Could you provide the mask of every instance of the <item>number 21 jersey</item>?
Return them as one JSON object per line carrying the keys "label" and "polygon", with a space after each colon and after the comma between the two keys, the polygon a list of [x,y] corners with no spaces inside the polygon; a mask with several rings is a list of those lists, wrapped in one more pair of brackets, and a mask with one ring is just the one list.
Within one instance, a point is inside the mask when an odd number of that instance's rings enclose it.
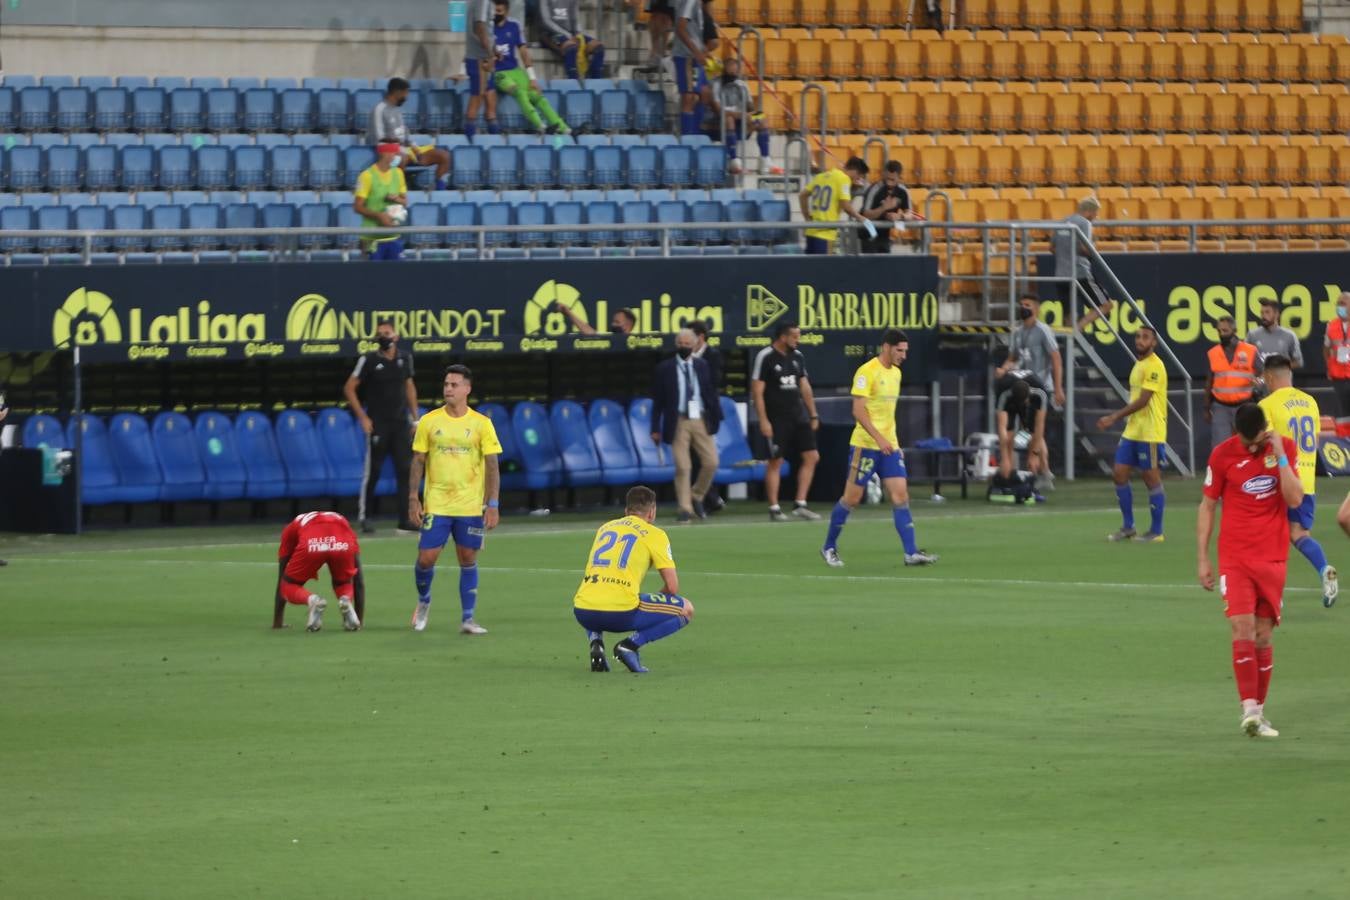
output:
{"label": "number 21 jersey", "polygon": [[638,606],[638,597],[643,579],[650,568],[675,568],[668,536],[663,530],[635,516],[626,516],[606,523],[599,528],[588,555],[583,580],[574,597],[575,608],[603,611],[628,611]]}

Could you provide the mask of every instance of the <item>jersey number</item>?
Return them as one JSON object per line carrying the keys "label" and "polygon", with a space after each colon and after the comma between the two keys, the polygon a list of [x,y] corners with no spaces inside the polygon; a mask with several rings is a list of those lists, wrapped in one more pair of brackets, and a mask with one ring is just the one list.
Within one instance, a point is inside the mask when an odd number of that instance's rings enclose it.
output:
{"label": "jersey number", "polygon": [[809,208],[814,212],[827,213],[833,208],[833,188],[828,185],[818,185],[812,188],[808,203]]}
{"label": "jersey number", "polygon": [[1310,416],[1290,418],[1288,425],[1301,452],[1306,453],[1312,453],[1316,451],[1316,436],[1314,419]]}
{"label": "jersey number", "polygon": [[612,566],[612,562],[607,556],[614,548],[616,543],[623,544],[616,567],[626,570],[631,553],[637,541],[637,536],[632,534],[626,534],[621,537],[616,531],[606,531],[601,534],[598,545],[595,550],[591,563],[594,567],[605,568]]}

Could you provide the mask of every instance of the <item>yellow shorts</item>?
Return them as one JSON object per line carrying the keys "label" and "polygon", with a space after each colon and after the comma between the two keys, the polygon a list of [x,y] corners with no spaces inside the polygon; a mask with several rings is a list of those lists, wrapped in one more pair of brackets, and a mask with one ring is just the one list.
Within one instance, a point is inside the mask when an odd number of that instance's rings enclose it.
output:
{"label": "yellow shorts", "polygon": [[416,156],[419,159],[436,148],[434,144],[430,145],[416,145],[409,148]]}

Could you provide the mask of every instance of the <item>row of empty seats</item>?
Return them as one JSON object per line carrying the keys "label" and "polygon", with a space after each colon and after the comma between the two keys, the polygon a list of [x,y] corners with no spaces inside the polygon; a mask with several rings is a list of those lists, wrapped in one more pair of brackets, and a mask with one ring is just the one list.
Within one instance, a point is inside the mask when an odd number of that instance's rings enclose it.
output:
{"label": "row of empty seats", "polygon": [[[372,108],[383,99],[383,89],[346,90],[341,88],[309,89],[161,87],[15,87],[4,85],[0,87],[0,129],[85,131],[89,130],[301,132],[365,132],[369,127]],[[613,86],[599,90],[580,87],[575,80],[557,79],[542,94],[574,130],[647,131],[664,127],[664,95],[640,82],[625,82],[635,89]],[[447,133],[462,128],[467,97],[462,88],[411,92],[401,110],[408,129]],[[515,99],[504,94],[500,99],[499,120],[504,127],[524,128],[527,123]]]}
{"label": "row of empty seats", "polygon": [[[91,505],[128,503],[356,497],[365,465],[366,441],[348,410],[330,407],[314,414],[296,409],[280,412],[274,422],[261,412],[241,412],[233,418],[216,411],[200,412],[193,420],[180,412],[162,412],[149,419],[137,413],[116,413],[106,422],[95,414],[72,418],[64,425],[52,415],[34,415],[24,423],[23,438],[26,447],[74,448],[78,429],[83,452],[81,482],[82,502]],[[499,404],[482,404],[477,409],[491,418],[502,444],[502,487],[507,490],[540,490],[561,487],[670,483],[675,478],[670,447],[659,448],[650,441],[651,401],[638,398],[625,407],[611,400],[595,400],[586,408],[574,401],[556,401],[548,406],[524,401],[509,411]],[[763,463],[755,464],[733,402],[727,397],[720,398],[728,423],[716,437],[721,459],[715,482],[722,484],[763,479]],[[388,459],[376,492],[387,497],[396,487]]]}
{"label": "row of empty seats", "polygon": [[[367,145],[363,135],[334,133],[260,134],[243,133],[93,132],[56,133],[52,132],[14,132],[0,135],[0,149],[10,149],[17,146],[31,146],[46,149],[69,146],[85,149],[93,146],[106,145],[122,148],[142,145],[157,148],[183,146],[195,149],[208,145],[218,145],[230,147],[259,146],[268,149],[292,145],[304,147],[331,146],[343,149]],[[417,145],[434,143],[444,147],[471,145],[482,147],[511,146],[522,148],[535,145],[628,146],[643,145],[661,147],[677,144],[697,147],[712,144],[712,137],[706,134],[685,135],[659,134],[604,134],[550,135],[478,132],[474,135],[415,133],[409,136],[410,142]]]}
{"label": "row of empty seats", "polygon": [[1345,36],[1329,34],[1318,41],[1288,42],[1284,35],[1171,34],[1115,32],[1012,31],[948,32],[943,38],[912,36],[901,30],[883,31],[824,29],[784,29],[764,37],[762,46],[752,38],[739,43],[739,51],[757,72],[768,78],[853,79],[1013,79],[1223,80],[1315,82],[1345,80],[1350,74]]}
{"label": "row of empty seats", "polygon": [[[127,146],[100,144],[82,148],[71,146],[45,148],[19,145],[0,151],[0,187],[13,192],[55,190],[121,191],[193,189],[212,190],[310,189],[329,190],[354,183],[359,174],[376,160],[373,149],[365,146],[346,147],[285,145],[276,147],[207,145]],[[728,183],[726,148],[705,141],[699,145],[672,142],[664,146],[646,144],[566,145],[556,148],[548,144],[484,146],[459,142],[451,147],[450,185],[463,190],[490,186],[538,188],[567,187],[717,187]],[[428,170],[422,183],[433,176]]]}

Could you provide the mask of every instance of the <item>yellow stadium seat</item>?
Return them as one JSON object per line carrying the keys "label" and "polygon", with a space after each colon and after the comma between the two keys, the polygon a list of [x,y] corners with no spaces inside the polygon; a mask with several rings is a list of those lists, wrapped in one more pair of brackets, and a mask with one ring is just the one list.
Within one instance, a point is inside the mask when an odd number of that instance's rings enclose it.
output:
{"label": "yellow stadium seat", "polygon": [[1247,80],[1259,82],[1272,80],[1274,71],[1274,48],[1270,44],[1260,43],[1240,47],[1241,61],[1241,77]]}
{"label": "yellow stadium seat", "polygon": [[884,95],[887,103],[887,130],[901,132],[917,131],[921,129],[921,124],[919,104],[920,95],[907,92],[893,92]]}
{"label": "yellow stadium seat", "polygon": [[1027,132],[1042,132],[1051,129],[1050,106],[1051,95],[1035,93],[1017,96],[1019,130]]}
{"label": "yellow stadium seat", "polygon": [[798,99],[806,83],[801,81],[784,79],[777,82],[773,88],[782,102],[766,102],[764,111],[769,126],[775,130],[780,131],[799,127],[796,118],[800,107]]}
{"label": "yellow stadium seat", "polygon": [[881,93],[871,92],[854,96],[854,108],[856,127],[861,130],[870,132],[889,130],[887,104],[887,95]]}
{"label": "yellow stadium seat", "polygon": [[1301,80],[1303,67],[1302,62],[1304,49],[1301,45],[1293,44],[1281,44],[1273,47],[1273,70],[1272,75],[1277,79],[1283,81],[1296,81]]}
{"label": "yellow stadium seat", "polygon": [[1032,28],[1048,28],[1053,26],[1055,21],[1053,0],[1025,0],[1022,9],[1022,26]]}
{"label": "yellow stadium seat", "polygon": [[988,128],[995,131],[1004,131],[1011,130],[1017,127],[1017,113],[1016,98],[1012,95],[999,93],[986,95],[985,123]]}
{"label": "yellow stadium seat", "polygon": [[1274,0],[1246,0],[1242,3],[1243,11],[1243,28],[1255,32],[1265,32],[1275,30],[1275,5]]}
{"label": "yellow stadium seat", "polygon": [[794,42],[793,46],[794,62],[794,69],[790,74],[794,77],[806,79],[818,79],[826,76],[825,65],[825,42],[817,39],[801,39]]}
{"label": "yellow stadium seat", "polygon": [[1271,126],[1274,130],[1286,132],[1293,132],[1301,130],[1302,118],[1302,98],[1295,95],[1282,95],[1273,98]]}
{"label": "yellow stadium seat", "polygon": [[1116,71],[1111,77],[1117,77],[1129,80],[1136,80],[1148,77],[1149,45],[1134,43],[1119,45],[1116,49]]}
{"label": "yellow stadium seat", "polygon": [[1012,147],[996,146],[984,149],[984,169],[985,179],[989,184],[1002,185],[1013,182],[1016,165],[1016,154]]}
{"label": "yellow stadium seat", "polygon": [[854,94],[845,92],[831,92],[828,97],[827,112],[827,128],[832,131],[843,131],[853,128],[855,120]]}
{"label": "yellow stadium seat", "polygon": [[1272,154],[1271,177],[1274,181],[1287,184],[1299,183],[1302,175],[1302,148],[1292,146],[1274,147]]}
{"label": "yellow stadium seat", "polygon": [[950,183],[950,151],[944,147],[934,147],[923,151],[918,163],[921,183],[939,185],[946,185]]}
{"label": "yellow stadium seat", "polygon": [[920,42],[913,40],[901,40],[895,42],[892,58],[892,70],[894,77],[901,79],[911,79],[924,77],[923,59],[923,48]]}
{"label": "yellow stadium seat", "polygon": [[[1055,27],[1062,29],[1081,29],[1087,27],[1087,9],[1089,5],[1088,0],[1056,0],[1055,21]],[[1112,0],[1100,0],[1108,6],[1113,5]]]}
{"label": "yellow stadium seat", "polygon": [[1309,132],[1329,132],[1334,129],[1336,113],[1334,98],[1329,95],[1306,95],[1300,98],[1302,107],[1302,130]]}
{"label": "yellow stadium seat", "polygon": [[1183,44],[1180,49],[1180,78],[1187,80],[1206,80],[1210,78],[1210,53],[1211,49],[1208,45],[1197,43],[1193,44]]}
{"label": "yellow stadium seat", "polygon": [[1178,96],[1170,94],[1161,94],[1150,97],[1146,109],[1146,120],[1148,130],[1157,131],[1170,131],[1175,129],[1178,107]]}
{"label": "yellow stadium seat", "polygon": [[862,24],[874,27],[893,27],[903,20],[904,12],[901,8],[900,0],[868,0],[862,4]]}
{"label": "yellow stadium seat", "polygon": [[1047,79],[1055,76],[1055,56],[1053,46],[1048,43],[1037,41],[1030,41],[1019,44],[1021,77],[1028,79]]}
{"label": "yellow stadium seat", "polygon": [[1017,156],[1017,178],[1022,183],[1033,186],[1043,185],[1047,183],[1050,153],[1049,148],[1038,146],[1032,146],[1021,149]]}
{"label": "yellow stadium seat", "polygon": [[1314,44],[1303,47],[1303,67],[1302,78],[1306,81],[1319,82],[1332,80],[1335,76],[1336,67],[1335,58],[1337,52],[1344,53],[1345,47],[1338,48],[1328,44]]}
{"label": "yellow stadium seat", "polygon": [[1085,147],[1080,151],[1081,180],[1089,184],[1096,185],[1104,183],[1110,180],[1113,154],[1110,148],[1100,146]]}
{"label": "yellow stadium seat", "polygon": [[1179,75],[1182,45],[1175,43],[1159,43],[1149,45],[1148,60],[1148,77],[1155,80],[1168,81],[1176,79]]}
{"label": "yellow stadium seat", "polygon": [[1294,32],[1300,30],[1303,24],[1303,5],[1302,0],[1275,0],[1275,10],[1272,25],[1275,30]]}
{"label": "yellow stadium seat", "polygon": [[1235,0],[1215,0],[1212,12],[1211,27],[1222,32],[1236,31],[1242,27],[1241,4]]}
{"label": "yellow stadium seat", "polygon": [[1206,172],[1206,152],[1204,147],[1187,146],[1177,147],[1177,179],[1182,182],[1195,183],[1203,180]]}
{"label": "yellow stadium seat", "polygon": [[1202,200],[1209,200],[1214,198],[1226,196],[1224,188],[1217,185],[1210,185],[1206,184],[1193,186],[1192,191],[1192,196]]}
{"label": "yellow stadium seat", "polygon": [[931,132],[944,132],[953,130],[952,115],[954,107],[954,100],[952,95],[941,93],[922,95],[920,101],[920,126],[923,130]]}
{"label": "yellow stadium seat", "polygon": [[1333,84],[1344,85],[1350,81],[1350,47],[1343,43],[1334,44],[1333,69],[1329,79]]}
{"label": "yellow stadium seat", "polygon": [[1164,185],[1173,183],[1177,176],[1177,147],[1164,145],[1150,149],[1145,155],[1146,177],[1149,183]]}
{"label": "yellow stadium seat", "polygon": [[996,27],[998,17],[996,9],[996,0],[965,0],[961,4],[960,17],[963,24],[969,28],[989,28]]}
{"label": "yellow stadium seat", "polygon": [[[1180,9],[1180,27],[1185,30],[1196,31],[1203,31],[1210,30],[1211,12],[1209,0],[1185,0]],[[1231,0],[1219,0],[1219,2],[1231,2]]]}
{"label": "yellow stadium seat", "polygon": [[1051,117],[1050,126],[1053,130],[1064,131],[1083,131],[1083,99],[1081,95],[1075,94],[1064,94],[1051,97],[1050,113]]}
{"label": "yellow stadium seat", "polygon": [[1270,95],[1256,94],[1242,98],[1242,103],[1240,109],[1240,128],[1244,131],[1260,133],[1270,129],[1272,116],[1273,99]]}
{"label": "yellow stadium seat", "polygon": [[1090,44],[1085,51],[1085,61],[1084,76],[1091,79],[1101,79],[1121,77],[1117,73],[1117,47],[1113,44],[1101,43],[1099,44]]}
{"label": "yellow stadium seat", "polygon": [[[1116,0],[1093,0],[1084,4],[1085,8],[1082,13],[1082,26],[1094,29],[1110,29],[1118,27],[1119,17]],[[1080,27],[1078,26],[1062,25],[1061,27]]]}
{"label": "yellow stadium seat", "polygon": [[1334,163],[1336,180],[1342,182],[1350,181],[1350,145],[1345,145],[1334,148],[1335,158]]}
{"label": "yellow stadium seat", "polygon": [[1002,41],[989,45],[988,73],[990,77],[1003,79],[1018,78],[1022,72],[1022,66],[1019,45],[1012,41]]}
{"label": "yellow stadium seat", "polygon": [[1078,182],[1081,165],[1081,152],[1079,147],[1064,146],[1051,149],[1048,177],[1051,182],[1061,184],[1072,184]]}
{"label": "yellow stadium seat", "polygon": [[1015,218],[1020,221],[1045,221],[1045,200],[1033,198],[1027,198],[1015,201]]}
{"label": "yellow stadium seat", "polygon": [[956,51],[956,66],[961,78],[970,79],[979,79],[988,77],[989,71],[988,59],[989,53],[988,45],[981,41],[968,41],[957,46]]}
{"label": "yellow stadium seat", "polygon": [[1225,81],[1235,80],[1241,77],[1242,71],[1243,47],[1235,44],[1224,44],[1211,47],[1210,72],[1209,78]]}
{"label": "yellow stadium seat", "polygon": [[860,73],[858,53],[859,45],[851,39],[835,39],[827,42],[825,49],[825,77],[836,79],[858,78]]}
{"label": "yellow stadium seat", "polygon": [[934,146],[952,149],[958,147],[964,147],[973,146],[968,136],[964,134],[951,133],[953,134],[940,134],[933,137]]}
{"label": "yellow stadium seat", "polygon": [[1147,174],[1145,168],[1145,152],[1142,146],[1123,146],[1115,148],[1112,156],[1114,168],[1110,179],[1118,184],[1131,185],[1147,180]]}
{"label": "yellow stadium seat", "polygon": [[1149,27],[1149,0],[1119,0],[1119,6],[1117,16],[1117,22],[1119,27],[1131,30],[1145,29]]}
{"label": "yellow stadium seat", "polygon": [[854,26],[862,24],[862,7],[866,4],[861,0],[832,0],[832,22],[836,25],[846,27]]}
{"label": "yellow stadium seat", "polygon": [[1071,42],[1065,42],[1055,46],[1052,59],[1053,67],[1053,77],[1063,80],[1067,79],[1074,80],[1083,79],[1086,66],[1086,44]]}
{"label": "yellow stadium seat", "polygon": [[1303,179],[1308,182],[1319,185],[1333,181],[1336,176],[1336,160],[1333,148],[1325,146],[1302,147],[1303,163]]}
{"label": "yellow stadium seat", "polygon": [[1142,226],[1136,224],[1145,218],[1146,207],[1144,201],[1137,199],[1124,198],[1112,200],[1109,206],[1109,218],[1131,224],[1122,224],[1111,229],[1111,235],[1128,240],[1136,240],[1141,238],[1144,232]]}
{"label": "yellow stadium seat", "polygon": [[970,93],[958,95],[955,99],[953,114],[953,128],[964,131],[976,131],[985,127],[987,98],[984,94]]}
{"label": "yellow stadium seat", "polygon": [[1207,126],[1207,97],[1198,95],[1180,95],[1176,122],[1179,129],[1186,131],[1198,131],[1205,130]]}
{"label": "yellow stadium seat", "polygon": [[725,8],[725,14],[727,21],[739,24],[757,25],[766,21],[761,5],[760,0],[730,0]]}
{"label": "yellow stadium seat", "polygon": [[[792,60],[793,42],[789,40],[780,38],[766,38],[763,43],[764,57],[762,64],[762,72],[765,77],[774,78],[793,76],[796,72]],[[749,46],[755,42],[747,42]]]}
{"label": "yellow stadium seat", "polygon": [[[1335,205],[1331,199],[1326,197],[1317,196],[1303,199],[1300,205],[1300,217],[1307,219],[1328,219],[1336,217]],[[1307,225],[1306,233],[1318,236],[1330,236],[1333,232],[1333,226],[1326,224]]]}
{"label": "yellow stadium seat", "polygon": [[955,49],[959,45],[945,40],[936,40],[927,42],[921,42],[924,58],[924,69],[925,77],[932,79],[945,79],[957,77]]}
{"label": "yellow stadium seat", "polygon": [[1241,98],[1233,94],[1224,93],[1207,96],[1208,106],[1208,116],[1209,128],[1214,131],[1223,132],[1236,131],[1238,127]]}
{"label": "yellow stadium seat", "polygon": [[919,155],[924,151],[917,147],[906,145],[898,145],[890,148],[889,154],[891,160],[899,162],[903,168],[903,172],[912,178],[917,171]]}
{"label": "yellow stadium seat", "polygon": [[1238,181],[1241,176],[1241,164],[1242,148],[1234,146],[1217,146],[1208,148],[1208,164],[1210,180],[1214,181],[1220,184],[1227,184]]}
{"label": "yellow stadium seat", "polygon": [[796,5],[795,0],[763,0],[765,23],[790,24],[797,22]]}
{"label": "yellow stadium seat", "polygon": [[1180,11],[1182,0],[1150,0],[1150,10],[1149,27],[1155,31],[1175,31],[1182,28]]}
{"label": "yellow stadium seat", "polygon": [[967,185],[984,182],[983,157],[983,152],[980,147],[965,146],[950,149],[951,181],[956,184]]}
{"label": "yellow stadium seat", "polygon": [[865,77],[890,80],[895,77],[893,68],[892,51],[893,45],[889,42],[874,38],[862,42],[859,48],[861,74]]}
{"label": "yellow stadium seat", "polygon": [[947,79],[937,84],[937,92],[944,93],[951,95],[965,94],[973,92],[973,87],[971,83],[960,79]]}
{"label": "yellow stadium seat", "polygon": [[1061,220],[1066,218],[1076,210],[1077,200],[1068,197],[1057,199],[1051,199],[1046,202],[1046,213],[1050,220],[1055,221]]}

